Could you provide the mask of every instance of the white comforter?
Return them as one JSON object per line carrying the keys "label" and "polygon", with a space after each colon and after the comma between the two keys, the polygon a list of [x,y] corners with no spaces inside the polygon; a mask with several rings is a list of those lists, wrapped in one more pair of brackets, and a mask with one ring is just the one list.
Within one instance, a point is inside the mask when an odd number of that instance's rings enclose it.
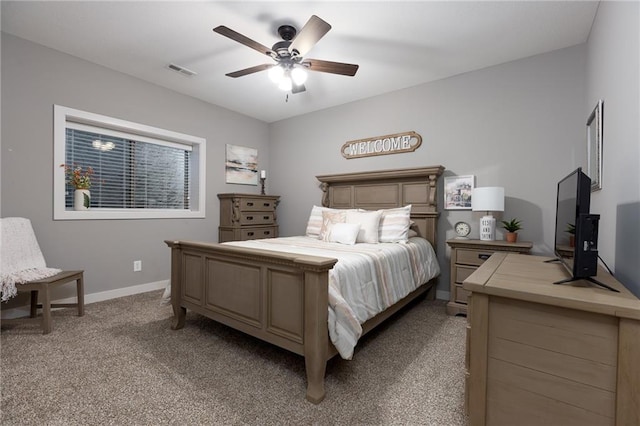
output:
{"label": "white comforter", "polygon": [[439,275],[440,271],[434,250],[427,240],[415,237],[410,239],[407,244],[389,243],[345,245],[337,243],[324,242],[314,238],[300,236],[238,242],[228,242],[223,244],[268,250],[335,258],[339,260],[329,274],[329,302],[328,327],[331,340],[343,359],[351,359],[356,344],[362,333],[361,324],[384,310],[413,291],[422,284]]}

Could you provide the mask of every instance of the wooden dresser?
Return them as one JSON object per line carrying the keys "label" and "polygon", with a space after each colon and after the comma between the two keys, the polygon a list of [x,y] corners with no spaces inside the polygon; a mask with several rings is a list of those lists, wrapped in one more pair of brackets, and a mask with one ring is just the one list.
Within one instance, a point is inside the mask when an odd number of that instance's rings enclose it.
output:
{"label": "wooden dresser", "polygon": [[564,425],[616,425],[640,425],[640,301],[613,277],[601,268],[596,279],[621,291],[616,293],[581,280],[570,284],[556,285],[552,283],[569,275],[560,263],[544,263],[545,257],[503,253],[496,253],[464,281],[464,288],[471,292],[468,319],[466,369],[466,399],[470,425]]}
{"label": "wooden dresser", "polygon": [[276,209],[280,196],[230,193],[217,194],[220,201],[220,213],[219,242],[234,241],[242,241],[256,239],[273,238],[278,236],[278,229],[276,213]]}
{"label": "wooden dresser", "polygon": [[451,248],[450,273],[450,300],[447,305],[446,310],[449,315],[467,314],[467,300],[469,292],[464,289],[462,285],[464,280],[470,275],[491,256],[494,252],[512,252],[524,254],[528,254],[531,249],[533,244],[530,242],[523,242],[509,243],[505,241],[489,241],[466,239],[451,239],[446,242]]}

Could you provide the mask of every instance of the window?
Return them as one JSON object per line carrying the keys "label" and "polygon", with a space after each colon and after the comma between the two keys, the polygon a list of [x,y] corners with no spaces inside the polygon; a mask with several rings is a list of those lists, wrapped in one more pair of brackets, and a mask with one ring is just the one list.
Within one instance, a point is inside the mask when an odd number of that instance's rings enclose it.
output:
{"label": "window", "polygon": [[[54,219],[116,219],[204,217],[205,187],[204,183],[205,139],[55,105],[54,110],[54,161]],[[91,192],[91,209],[86,211],[73,211],[74,188],[65,182],[64,170],[60,164],[75,165],[93,168]]]}

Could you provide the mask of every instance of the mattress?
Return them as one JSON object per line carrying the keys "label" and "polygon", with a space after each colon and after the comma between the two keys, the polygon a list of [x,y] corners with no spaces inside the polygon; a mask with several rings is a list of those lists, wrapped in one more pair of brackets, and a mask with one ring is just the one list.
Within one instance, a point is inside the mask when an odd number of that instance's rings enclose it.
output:
{"label": "mattress", "polygon": [[433,248],[427,240],[417,237],[411,237],[407,243],[388,243],[347,245],[322,241],[311,237],[297,236],[258,240],[226,242],[222,244],[258,249],[334,258],[339,259],[333,269],[329,271],[329,294],[328,323],[329,337],[343,359],[351,359],[358,340],[362,334],[362,324],[406,296],[421,285],[440,274],[439,265]]}

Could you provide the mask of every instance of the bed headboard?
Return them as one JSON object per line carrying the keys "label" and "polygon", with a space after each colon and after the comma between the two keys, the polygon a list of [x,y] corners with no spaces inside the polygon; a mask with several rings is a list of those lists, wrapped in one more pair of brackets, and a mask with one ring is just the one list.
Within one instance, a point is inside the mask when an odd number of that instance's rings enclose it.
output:
{"label": "bed headboard", "polygon": [[337,208],[357,208],[372,210],[400,207],[411,204],[411,218],[415,223],[414,228],[420,236],[426,238],[436,249],[437,225],[438,214],[437,209],[437,178],[445,171],[442,165],[426,167],[326,175],[315,176],[321,183],[321,188],[323,192],[322,205],[326,207]]}

